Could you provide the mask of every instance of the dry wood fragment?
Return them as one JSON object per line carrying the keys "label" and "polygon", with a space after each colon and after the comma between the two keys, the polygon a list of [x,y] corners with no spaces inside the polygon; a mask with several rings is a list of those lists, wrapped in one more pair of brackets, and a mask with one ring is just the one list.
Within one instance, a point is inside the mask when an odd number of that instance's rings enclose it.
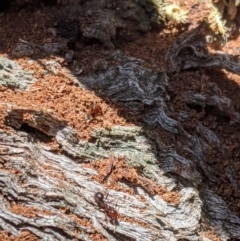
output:
{"label": "dry wood fragment", "polygon": [[199,26],[194,29],[190,31],[186,32],[176,39],[171,48],[167,52],[165,58],[169,65],[169,71],[172,73],[192,68],[200,68],[198,67],[225,69],[236,74],[240,74],[240,61],[238,57],[227,54],[223,52],[219,52],[214,54],[209,53],[206,47],[207,43],[204,34],[204,30],[205,32],[207,26],[207,22],[203,21]]}

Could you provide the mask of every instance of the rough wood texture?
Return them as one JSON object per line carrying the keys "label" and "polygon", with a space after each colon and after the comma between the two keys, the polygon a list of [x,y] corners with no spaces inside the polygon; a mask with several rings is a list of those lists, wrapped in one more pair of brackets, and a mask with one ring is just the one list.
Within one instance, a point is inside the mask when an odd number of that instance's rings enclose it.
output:
{"label": "rough wood texture", "polygon": [[[88,176],[98,175],[95,170],[85,167],[73,158],[53,153],[46,145],[40,144],[34,136],[21,131],[17,133],[7,133],[1,130],[0,135],[1,165],[4,169],[0,176],[0,181],[2,189],[1,212],[0,216],[2,228],[16,235],[20,234],[22,230],[28,230],[44,240],[94,240],[88,236],[98,231],[109,240],[151,240],[155,239],[162,240],[176,240],[180,237],[189,236],[197,240],[195,233],[199,221],[202,204],[196,191],[191,187],[180,192],[181,199],[179,205],[166,202],[159,195],[149,196],[143,187],[136,187],[139,195],[130,195],[121,191],[108,190]],[[25,123],[51,136],[55,136],[62,145],[68,150],[70,145],[75,151],[79,141],[77,137],[71,138],[74,132],[61,121],[41,112],[17,109],[12,111],[6,121],[10,125],[18,128]],[[116,226],[107,220],[103,211],[99,209],[94,199],[94,194],[98,191],[107,193],[112,206],[119,206],[118,212],[121,217]],[[15,214],[8,209],[12,203],[16,203],[16,205],[38,210],[36,217],[26,217],[25,215]],[[102,155],[100,150],[97,154],[92,152],[85,156],[89,160]],[[122,128],[118,130],[131,132],[131,128]],[[85,150],[92,148],[85,143]],[[76,151],[75,156],[82,156],[80,152]],[[192,202],[191,207],[187,204],[190,198]],[[105,156],[109,155],[110,151],[105,150]],[[139,194],[144,195],[144,199],[140,198]],[[132,133],[134,137],[134,127]]]}
{"label": "rough wood texture", "polygon": [[210,68],[219,68],[219,69],[223,68],[233,73],[240,74],[240,62],[238,58],[234,58],[234,56],[221,52],[213,54],[210,54],[206,48],[207,43],[205,37],[203,33],[207,26],[207,22],[203,21],[198,27],[190,31],[185,33],[176,39],[176,40],[172,46],[168,51],[165,58],[169,65],[169,70],[173,73],[192,68],[197,68],[201,67]]}
{"label": "rough wood texture", "polygon": [[[4,103],[9,110],[5,120],[5,125],[15,129],[8,130],[0,129],[0,176],[1,196],[0,229],[19,237],[25,232],[31,232],[42,240],[160,240],[172,241],[183,240],[207,240],[203,233],[202,224],[206,225],[224,240],[240,237],[240,219],[230,211],[224,201],[212,191],[202,187],[203,175],[213,183],[217,180],[205,161],[210,146],[215,145],[220,148],[221,142],[217,135],[200,122],[195,126],[196,132],[187,132],[182,124],[189,113],[181,112],[176,118],[172,115],[174,108],[171,102],[170,89],[167,73],[159,69],[155,71],[147,68],[144,61],[124,55],[121,51],[110,51],[109,55],[93,63],[93,72],[91,76],[73,77],[75,82],[89,89],[101,97],[110,99],[112,103],[125,107],[129,114],[137,117],[142,126],[116,126],[106,129],[100,128],[93,131],[91,135],[92,139],[88,141],[79,138],[77,131],[70,127],[65,120],[58,119],[49,112],[26,108]],[[178,38],[166,56],[170,64],[170,72],[176,72],[193,67],[223,67],[239,74],[238,62],[231,60],[231,56],[218,54],[210,55],[205,48],[205,43],[200,34],[205,29],[205,22],[197,28]],[[240,117],[229,98],[222,96],[217,86],[209,82],[205,92],[198,90],[192,92],[183,90],[184,104],[196,104],[200,106],[213,106],[219,112],[230,118],[232,123],[240,123]],[[105,193],[107,204],[117,210],[119,215],[116,224],[112,223],[108,215],[99,206],[94,197],[96,192]],[[167,144],[162,136],[167,133],[170,137]],[[92,27],[92,34],[98,26],[96,19]],[[1,71],[8,72],[9,66],[3,65]],[[55,141],[56,148],[49,143],[50,139]],[[99,8],[92,3],[92,7],[98,12]],[[111,46],[111,38],[106,38],[107,42]],[[11,83],[4,83],[5,86],[13,87]],[[181,155],[181,151],[187,152],[187,156]],[[98,13],[99,17],[106,18],[102,13]],[[22,89],[19,85],[13,86],[17,89]],[[24,84],[25,78],[20,83]],[[31,83],[26,79],[26,84]]]}

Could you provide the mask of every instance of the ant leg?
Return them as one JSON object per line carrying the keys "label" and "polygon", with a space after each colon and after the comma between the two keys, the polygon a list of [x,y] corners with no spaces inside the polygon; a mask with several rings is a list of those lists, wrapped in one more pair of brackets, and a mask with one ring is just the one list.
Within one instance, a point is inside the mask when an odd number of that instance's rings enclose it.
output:
{"label": "ant leg", "polygon": [[116,231],[116,222],[114,222],[114,235]]}
{"label": "ant leg", "polygon": [[107,193],[105,197],[104,198],[106,201],[109,194],[109,190],[107,190]]}
{"label": "ant leg", "polygon": [[105,218],[105,222],[109,223],[108,222],[108,220],[106,211],[104,209]]}
{"label": "ant leg", "polygon": [[108,169],[105,175],[102,179],[101,181],[102,183],[108,179],[108,178],[111,174],[114,168],[114,164],[115,160],[114,154],[115,153],[111,152],[111,156],[109,158],[109,164]]}

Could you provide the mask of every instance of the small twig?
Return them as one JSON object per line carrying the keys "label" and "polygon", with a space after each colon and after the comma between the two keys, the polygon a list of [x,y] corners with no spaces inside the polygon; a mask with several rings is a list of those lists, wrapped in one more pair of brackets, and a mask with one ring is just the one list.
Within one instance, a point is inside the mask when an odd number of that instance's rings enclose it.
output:
{"label": "small twig", "polygon": [[35,49],[42,50],[44,50],[42,46],[38,44],[32,43],[22,39],[19,39],[19,42],[23,43]]}
{"label": "small twig", "polygon": [[110,175],[113,169],[114,162],[115,160],[114,153],[111,153],[110,159],[109,157],[110,162],[108,170],[106,174],[103,178],[101,182],[104,182]]}

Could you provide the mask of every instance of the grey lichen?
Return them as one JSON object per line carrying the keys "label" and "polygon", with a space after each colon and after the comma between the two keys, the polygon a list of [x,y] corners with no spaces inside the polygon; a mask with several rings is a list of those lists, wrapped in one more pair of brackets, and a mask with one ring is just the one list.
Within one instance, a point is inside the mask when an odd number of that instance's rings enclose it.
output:
{"label": "grey lichen", "polygon": [[32,73],[26,71],[18,64],[16,62],[6,58],[2,57],[0,57],[0,85],[8,87],[13,89],[17,89],[24,90],[28,89],[31,84],[34,83],[35,79],[33,78]]}

